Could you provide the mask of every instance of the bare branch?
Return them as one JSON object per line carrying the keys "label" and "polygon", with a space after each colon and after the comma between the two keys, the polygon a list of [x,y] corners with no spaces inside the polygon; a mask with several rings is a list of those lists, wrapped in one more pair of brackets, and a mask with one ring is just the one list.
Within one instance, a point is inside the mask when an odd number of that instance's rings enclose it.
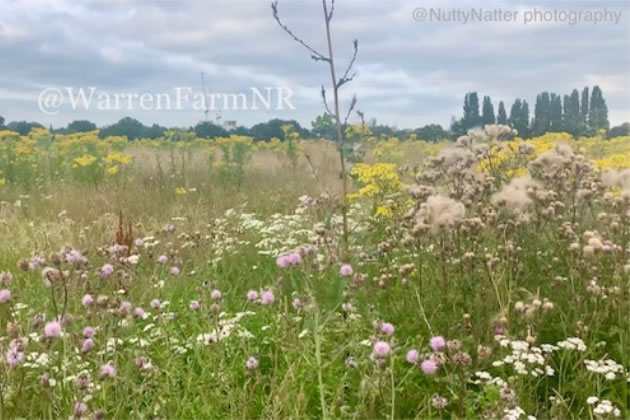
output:
{"label": "bare branch", "polygon": [[334,11],[335,4],[335,0],[331,0],[331,7],[329,12],[327,16],[326,15],[327,22],[330,22],[332,19]]}
{"label": "bare branch", "polygon": [[322,84],[321,93],[322,97],[325,108],[327,113],[331,115],[334,115],[330,109],[327,102],[326,96],[326,92],[324,87]]}
{"label": "bare branch", "polygon": [[352,58],[348,66],[345,71],[344,75],[341,77],[337,83],[337,88],[341,87],[342,85],[351,81],[355,76],[357,72],[353,72],[349,77],[349,74],[356,60],[358,52],[358,40],[353,40],[354,52]]}
{"label": "bare branch", "polygon": [[344,120],[344,128],[347,124],[347,122],[351,114],[357,103],[357,99],[355,94],[353,97],[346,116]]}
{"label": "bare branch", "polygon": [[282,29],[290,36],[296,41],[302,45],[312,53],[311,58],[316,61],[330,62],[330,58],[327,57],[317,51],[295,35],[288,27],[287,25],[283,24],[279,17],[278,10],[278,0],[272,2],[271,6],[274,18]]}

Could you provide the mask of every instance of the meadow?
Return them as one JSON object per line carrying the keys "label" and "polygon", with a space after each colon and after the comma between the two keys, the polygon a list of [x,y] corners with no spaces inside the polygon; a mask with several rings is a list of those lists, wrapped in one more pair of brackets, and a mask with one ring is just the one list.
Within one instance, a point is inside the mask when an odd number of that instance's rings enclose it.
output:
{"label": "meadow", "polygon": [[364,127],[349,127],[346,160],[350,189],[344,200],[337,144],[323,139],[302,139],[287,126],[285,141],[256,142],[242,135],[202,140],[187,132],[168,131],[163,139],[129,141],[123,137],[98,138],[97,132],[57,136],[38,128],[26,136],[0,130],[0,418],[368,418],[601,419],[630,417],[630,137],[576,139],[565,133],[549,133],[526,141],[519,138],[507,126],[489,125],[451,142],[428,143],[418,139],[376,138]]}

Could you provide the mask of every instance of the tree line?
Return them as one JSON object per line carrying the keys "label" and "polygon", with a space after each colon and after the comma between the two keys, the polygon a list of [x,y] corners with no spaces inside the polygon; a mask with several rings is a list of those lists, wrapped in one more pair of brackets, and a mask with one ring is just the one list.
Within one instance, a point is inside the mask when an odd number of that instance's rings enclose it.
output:
{"label": "tree line", "polygon": [[[508,116],[503,100],[499,102],[498,110],[495,116],[494,106],[489,96],[484,96],[480,108],[478,92],[468,92],[464,98],[463,115],[461,119],[452,121],[451,131],[455,137],[465,134],[470,129],[496,123],[508,125],[517,130],[520,137],[527,138],[541,135],[547,132],[567,132],[576,137],[585,136],[593,136],[601,130],[609,131],[608,109],[601,89],[596,84],[589,93],[589,87],[584,87],[581,93],[575,88],[570,94],[561,95],[545,91],[537,95],[533,115],[530,119],[530,111],[528,102],[523,99],[517,98],[511,106]],[[623,126],[615,127],[613,134],[624,131]]]}
{"label": "tree line", "polygon": [[[630,134],[630,122],[609,129],[608,111],[605,99],[599,86],[594,86],[591,91],[587,86],[580,92],[576,89],[563,96],[545,91],[537,95],[532,118],[527,100],[517,98],[512,104],[508,115],[504,102],[500,100],[496,113],[492,99],[488,96],[484,96],[480,105],[478,92],[469,92],[464,96],[463,115],[460,119],[453,118],[448,131],[438,124],[429,124],[419,128],[401,130],[385,125],[378,125],[373,121],[369,126],[373,136],[392,136],[404,139],[414,136],[427,141],[453,140],[474,128],[481,128],[488,124],[502,124],[511,126],[518,131],[520,137],[527,138],[538,136],[548,132],[566,131],[576,137],[585,136],[593,136],[603,129],[609,138]],[[201,138],[225,137],[231,134],[250,136],[259,141],[267,141],[273,138],[284,139],[283,125],[291,124],[302,138],[322,138],[333,139],[337,136],[334,120],[330,114],[316,116],[309,129],[301,126],[297,121],[274,119],[256,124],[251,127],[238,126],[229,130],[218,124],[208,121],[202,121],[188,128]],[[109,136],[126,136],[130,140],[142,138],[154,139],[162,137],[169,128],[156,124],[145,126],[142,122],[130,117],[126,117],[113,124],[103,127],[99,131],[99,136],[103,138]],[[96,130],[98,125],[86,120],[78,120],[70,123],[64,128],[49,128],[52,133],[61,134],[69,134]],[[34,127],[45,128],[37,122],[15,121],[8,123],[5,127],[5,119],[0,115],[0,129],[8,129],[26,136]]]}

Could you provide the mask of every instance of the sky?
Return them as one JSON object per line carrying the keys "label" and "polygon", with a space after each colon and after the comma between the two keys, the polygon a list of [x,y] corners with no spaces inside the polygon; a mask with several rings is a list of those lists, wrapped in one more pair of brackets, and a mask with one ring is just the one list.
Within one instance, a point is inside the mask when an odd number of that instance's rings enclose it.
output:
{"label": "sky", "polygon": [[[116,107],[109,102],[99,107],[94,99],[86,106],[72,106],[70,96],[93,87],[98,99],[116,94],[169,95],[173,102],[177,97],[176,88],[190,88],[194,95],[203,93],[201,73],[205,74],[206,90],[215,93],[250,93],[252,88],[288,89],[292,95],[281,111],[274,100],[269,108],[210,111],[209,119],[233,120],[247,126],[273,118],[294,119],[309,128],[312,120],[324,111],[320,92],[323,84],[331,96],[330,73],[326,63],[313,61],[306,49],[292,40],[274,21],[269,0],[0,0],[0,114],[7,120],[36,121],[59,128],[76,119],[88,119],[102,126],[129,115],[147,124],[188,127],[204,119],[203,108],[187,102],[180,110],[141,106],[138,101]],[[563,95],[596,84],[602,88],[612,126],[630,120],[630,2],[626,0],[530,1],[496,0],[481,1],[445,0],[336,0],[332,28],[337,70],[342,73],[353,53],[352,40],[359,39],[355,79],[341,88],[341,108],[344,113],[353,95],[358,97],[357,107],[368,119],[400,128],[414,128],[435,122],[447,127],[453,117],[461,118],[463,98],[468,90],[491,96],[496,108],[502,99],[508,108],[517,97],[527,99],[532,115],[536,94],[545,90]],[[301,38],[322,54],[327,50],[321,0],[280,0],[278,6],[281,19]],[[45,95],[50,89],[59,91],[64,102],[59,108],[51,107]],[[463,21],[473,8],[486,16],[483,21]],[[596,12],[603,16],[598,23],[588,19]]]}

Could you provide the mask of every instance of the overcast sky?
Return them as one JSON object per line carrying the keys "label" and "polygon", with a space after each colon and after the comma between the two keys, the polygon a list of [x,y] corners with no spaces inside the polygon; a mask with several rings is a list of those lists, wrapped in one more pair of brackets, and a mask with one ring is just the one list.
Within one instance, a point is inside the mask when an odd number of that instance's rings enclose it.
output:
{"label": "overcast sky", "polygon": [[[248,92],[249,88],[284,87],[292,89],[294,110],[221,111],[222,117],[248,126],[274,117],[295,119],[309,127],[315,116],[323,111],[319,92],[321,85],[330,86],[329,73],[324,63],[311,61],[307,51],[288,37],[273,20],[269,0],[0,0],[0,114],[8,120],[32,120],[57,127],[76,119],[89,119],[102,126],[129,114],[143,122],[172,126],[189,126],[204,118],[202,111],[181,110],[125,111],[74,110],[64,105],[55,116],[42,113],[37,103],[41,91],[51,87],[97,88],[98,93],[165,93],[175,96],[174,88],[188,86],[201,92],[200,72],[205,72],[208,88],[217,93]],[[337,0],[333,25],[334,45],[340,71],[351,55],[353,38],[360,40],[355,81],[343,87],[343,108],[354,93],[358,98],[358,107],[368,118],[401,128],[415,128],[432,122],[448,126],[452,116],[460,117],[464,93],[473,90],[492,98],[496,108],[500,99],[509,107],[517,96],[528,100],[532,114],[536,93],[545,90],[562,94],[596,84],[602,87],[612,125],[630,120],[630,2],[626,0],[570,1],[541,1],[362,0]],[[280,17],[299,35],[323,53],[326,47],[320,0],[279,0]],[[514,22],[416,22],[413,11],[420,7],[448,12],[456,8],[466,12],[474,8],[518,12]],[[553,10],[569,12],[606,11],[622,14],[617,24],[612,18],[600,23],[532,22],[524,24],[525,14]]]}

